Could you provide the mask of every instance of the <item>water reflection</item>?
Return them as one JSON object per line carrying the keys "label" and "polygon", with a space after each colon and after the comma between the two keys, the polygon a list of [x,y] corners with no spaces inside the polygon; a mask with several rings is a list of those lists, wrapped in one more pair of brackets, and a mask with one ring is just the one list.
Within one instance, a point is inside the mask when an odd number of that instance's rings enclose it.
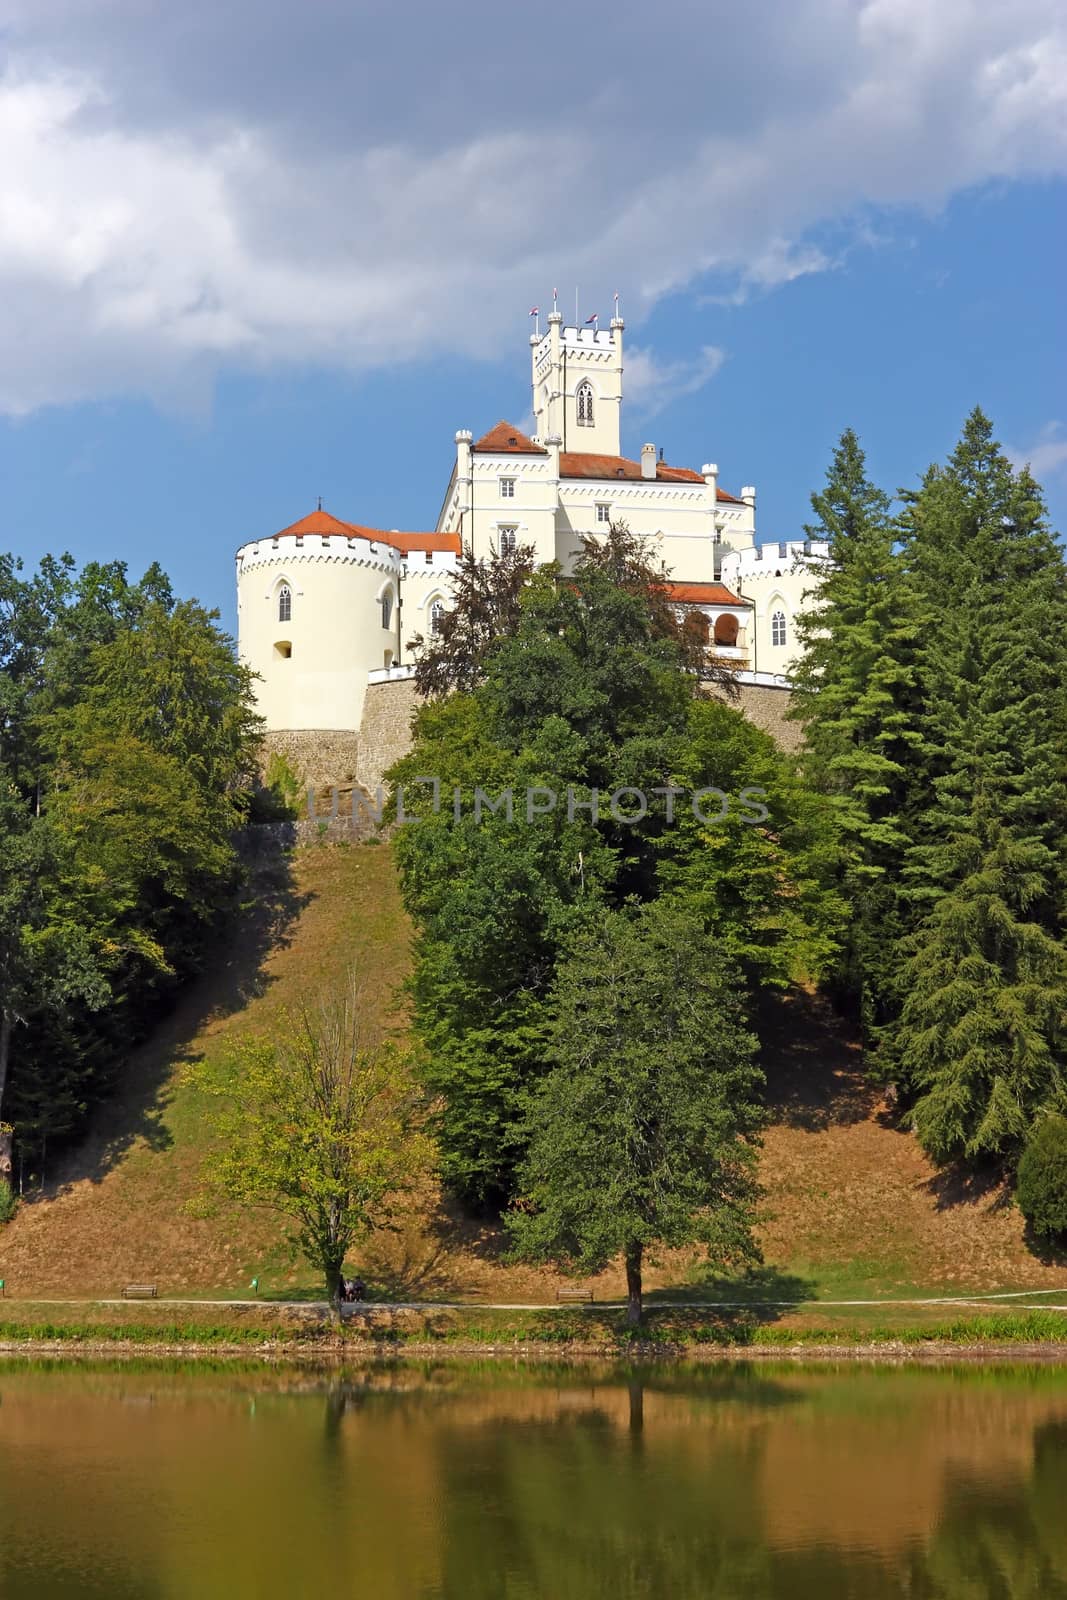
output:
{"label": "water reflection", "polygon": [[894,1371],[732,1367],[644,1372],[505,1369],[396,1366],[327,1380],[308,1372],[0,1368],[0,1593],[8,1600],[73,1596],[226,1597],[374,1594],[383,1600],[595,1600],[605,1597],[826,1600],[990,1600],[1067,1600],[1067,1375],[1045,1370]]}

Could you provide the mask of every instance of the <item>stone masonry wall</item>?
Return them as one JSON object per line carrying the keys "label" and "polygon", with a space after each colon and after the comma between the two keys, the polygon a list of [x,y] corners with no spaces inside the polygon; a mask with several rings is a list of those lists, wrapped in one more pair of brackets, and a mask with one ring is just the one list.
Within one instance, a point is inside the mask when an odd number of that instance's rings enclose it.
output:
{"label": "stone masonry wall", "polygon": [[411,721],[419,699],[412,679],[398,679],[368,686],[364,703],[355,779],[372,795],[382,780],[384,772],[411,748]]}
{"label": "stone masonry wall", "polygon": [[[274,750],[285,756],[306,785],[316,790],[316,822],[309,822],[302,802],[299,843],[323,835],[322,822],[332,822],[328,836],[359,836],[362,825],[361,809],[354,804],[353,789],[362,789],[372,798],[387,769],[411,748],[411,719],[420,700],[410,678],[368,686],[360,732],[341,730],[289,730],[270,732],[265,736],[262,751],[263,767]],[[731,702],[787,751],[795,751],[801,742],[801,729],[785,717],[791,697],[787,688],[741,684],[739,699]]]}
{"label": "stone masonry wall", "polygon": [[333,785],[349,786],[357,780],[359,738],[354,730],[281,730],[266,732],[261,749],[261,760],[264,773],[271,754],[276,753],[285,758],[305,784],[317,788]]}
{"label": "stone masonry wall", "polygon": [[794,753],[802,742],[802,730],[800,724],[786,720],[791,698],[789,689],[760,685],[740,684],[740,700],[735,702],[752,722],[770,735],[785,752]]}

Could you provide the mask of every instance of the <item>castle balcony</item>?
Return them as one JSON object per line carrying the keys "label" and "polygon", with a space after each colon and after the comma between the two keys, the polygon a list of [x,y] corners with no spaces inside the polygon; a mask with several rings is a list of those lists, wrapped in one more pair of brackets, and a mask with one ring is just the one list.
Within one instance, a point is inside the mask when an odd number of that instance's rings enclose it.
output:
{"label": "castle balcony", "polygon": [[415,670],[413,665],[402,665],[371,669],[368,673],[368,684],[378,684],[404,680],[412,678]]}

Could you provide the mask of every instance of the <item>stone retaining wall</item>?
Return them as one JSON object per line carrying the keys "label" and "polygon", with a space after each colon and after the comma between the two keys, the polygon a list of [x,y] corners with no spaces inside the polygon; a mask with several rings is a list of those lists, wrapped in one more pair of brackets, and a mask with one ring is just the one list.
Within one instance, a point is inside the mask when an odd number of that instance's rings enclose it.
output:
{"label": "stone retaining wall", "polygon": [[355,778],[369,793],[373,794],[391,765],[411,749],[411,718],[420,701],[412,679],[399,679],[368,686],[364,703]]}
{"label": "stone retaining wall", "polygon": [[[270,732],[264,738],[262,757],[264,768],[271,751],[283,755],[306,785],[316,791],[317,822],[306,818],[306,799],[301,801],[301,816],[294,842],[306,843],[321,837],[362,838],[363,817],[353,818],[353,788],[361,788],[372,798],[388,768],[411,748],[411,720],[420,700],[410,678],[368,685],[360,731],[336,730],[289,730]],[[730,701],[788,752],[798,750],[802,737],[799,725],[786,719],[791,696],[788,688],[741,683],[739,698]],[[332,818],[334,788],[339,789],[339,817]]]}
{"label": "stone retaining wall", "polygon": [[276,753],[284,757],[305,785],[318,788],[335,784],[349,786],[356,781],[359,757],[359,736],[354,730],[279,730],[265,733],[261,749],[262,769],[265,773],[270,754]]}

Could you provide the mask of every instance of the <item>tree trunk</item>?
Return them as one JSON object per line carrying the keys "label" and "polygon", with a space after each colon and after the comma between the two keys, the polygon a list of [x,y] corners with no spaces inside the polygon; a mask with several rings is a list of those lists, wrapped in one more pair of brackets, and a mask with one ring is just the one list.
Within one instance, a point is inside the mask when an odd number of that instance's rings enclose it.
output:
{"label": "tree trunk", "polygon": [[627,1311],[627,1324],[633,1328],[641,1324],[643,1306],[642,1273],[643,1243],[633,1243],[627,1248],[625,1258],[628,1302]]}
{"label": "tree trunk", "polygon": [[12,1171],[12,1157],[13,1135],[11,1131],[7,1131],[3,1119],[3,1103],[9,1066],[12,1029],[11,1015],[5,1011],[0,1011],[0,1179],[10,1182]]}
{"label": "tree trunk", "polygon": [[324,1262],[324,1267],[327,1297],[336,1316],[340,1317],[343,1259],[329,1257]]}

